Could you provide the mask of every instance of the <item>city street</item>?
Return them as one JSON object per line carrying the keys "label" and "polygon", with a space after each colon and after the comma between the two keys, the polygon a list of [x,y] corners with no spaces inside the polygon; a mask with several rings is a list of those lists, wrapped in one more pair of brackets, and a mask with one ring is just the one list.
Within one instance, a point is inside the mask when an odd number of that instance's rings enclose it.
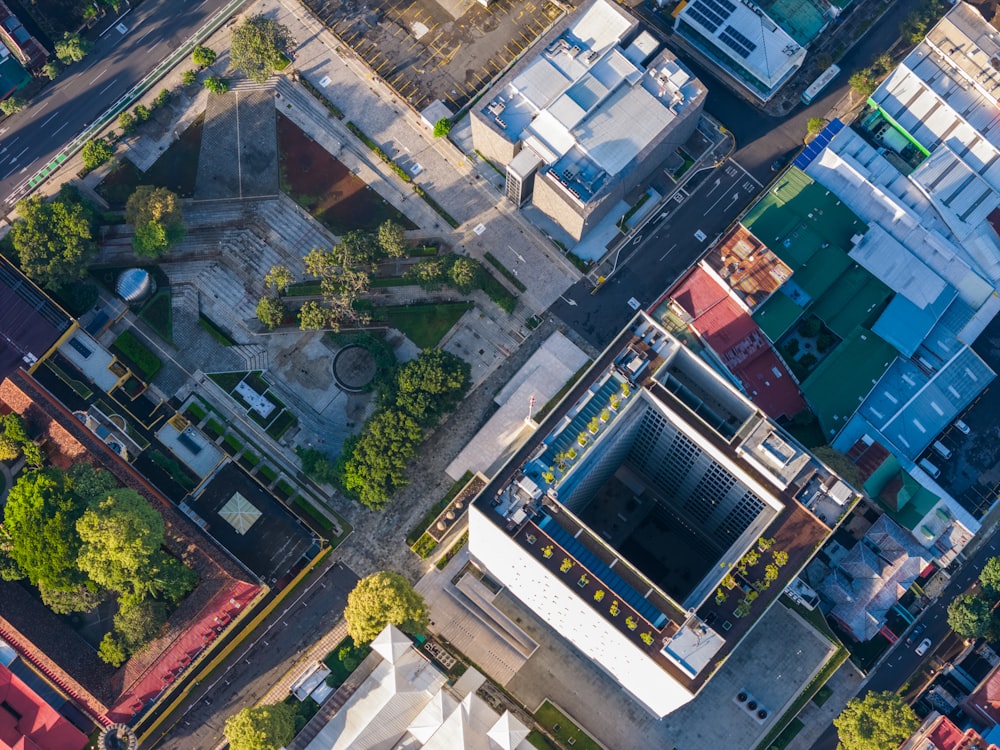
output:
{"label": "city street", "polygon": [[[923,624],[927,627],[919,639],[928,638],[933,642],[928,654],[922,657],[915,653],[916,644],[906,645],[904,633],[898,642],[891,647],[877,667],[870,672],[860,691],[861,696],[868,691],[896,691],[911,681],[911,677],[921,664],[934,656],[935,652],[948,642],[953,634],[947,623],[947,608],[954,598],[968,589],[978,577],[980,571],[989,558],[1000,554],[1000,532],[996,532],[979,546],[978,550],[951,579],[936,602],[927,608],[916,620],[914,625]],[[834,750],[837,746],[836,729],[831,725],[814,746],[814,750]]]}
{"label": "city street", "polygon": [[290,661],[306,650],[337,623],[345,607],[348,594],[360,578],[343,563],[322,563],[321,573],[299,594],[280,606],[255,633],[252,641],[237,648],[224,669],[212,673],[209,682],[196,686],[184,705],[171,718],[174,724],[161,726],[149,742],[149,746],[175,750],[215,747],[221,741],[225,720],[245,707],[254,705],[284,674]]}
{"label": "city street", "polygon": [[88,56],[67,68],[64,73],[32,100],[27,108],[2,120],[0,124],[0,200],[7,198],[15,188],[46,164],[69,142],[87,127],[226,5],[228,0],[147,0],[136,9],[124,14],[119,23],[125,32],[120,31],[112,16],[105,16],[96,27],[102,34]]}
{"label": "city street", "polygon": [[603,349],[636,312],[629,302],[632,298],[643,308],[650,306],[680,274],[694,263],[762,189],[761,183],[734,161],[728,159],[719,168],[705,167],[700,174],[696,174],[665,208],[650,218],[628,243],[621,248],[616,271],[595,291],[589,278],[584,278],[569,289],[549,310],[599,349]]}

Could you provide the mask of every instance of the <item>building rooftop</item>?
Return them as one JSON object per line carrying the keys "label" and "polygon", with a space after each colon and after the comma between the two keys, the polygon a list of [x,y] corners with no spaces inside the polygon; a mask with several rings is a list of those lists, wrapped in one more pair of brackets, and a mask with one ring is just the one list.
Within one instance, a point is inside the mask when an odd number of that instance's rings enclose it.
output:
{"label": "building rooftop", "polygon": [[858,641],[867,641],[876,635],[883,626],[889,609],[896,604],[901,592],[907,590],[920,575],[929,562],[924,549],[917,544],[908,533],[886,516],[882,514],[861,540],[839,560],[819,592],[834,605],[829,614],[851,633]]}
{"label": "building rooftop", "polygon": [[638,27],[637,21],[604,0],[596,0],[578,18],[551,39],[538,55],[519,64],[499,92],[479,110],[480,117],[512,143],[523,141],[551,170],[556,179],[583,204],[602,189],[607,180],[622,172],[644,149],[670,127],[680,111],[700,100],[705,92],[699,81],[665,50],[645,69],[641,63],[654,49],[641,34],[628,50],[620,46]]}
{"label": "building rooftop", "polygon": [[[800,65],[806,54],[804,42],[799,42],[758,8],[747,3],[724,0],[693,0],[682,7],[677,19],[689,26],[704,39],[710,40],[713,49],[725,57],[730,65],[734,64],[748,72],[770,90],[785,80],[790,72]],[[794,30],[804,36],[808,35],[810,25],[804,12],[797,15],[804,22]],[[771,8],[794,8],[797,4],[790,2],[775,2]],[[805,9],[807,4],[803,3],[797,6]]]}
{"label": "building rooftop", "polygon": [[365,747],[396,747],[419,750],[530,750],[527,727],[507,711],[500,714],[474,692],[458,693],[465,676],[453,688],[447,685],[447,676],[436,668],[432,661],[415,649],[410,638],[390,624],[376,637],[371,646],[373,652],[357,670],[364,679],[339,710],[331,717],[321,712],[290,746],[294,750],[342,750]]}
{"label": "building rooftop", "polygon": [[672,302],[683,309],[690,328],[703,338],[742,385],[744,392],[766,413],[775,418],[783,416],[791,417],[806,407],[796,383],[771,347],[770,343],[749,314],[734,301],[714,277],[701,268],[695,268],[684,277],[667,293]]}
{"label": "building rooftop", "polygon": [[863,328],[858,328],[823,360],[800,386],[808,402],[816,414],[825,435],[831,438],[845,425],[897,356],[896,350],[873,333]]}
{"label": "building rooftop", "polygon": [[790,278],[792,270],[763,243],[739,223],[722,240],[711,248],[702,261],[730,286],[751,311]]}
{"label": "building rooftop", "polygon": [[88,738],[4,666],[0,666],[0,748],[7,750],[81,750],[88,744]]}
{"label": "building rooftop", "polygon": [[21,367],[29,368],[47,353],[73,325],[72,318],[60,308],[33,283],[4,258],[0,258],[0,333],[2,337],[0,344],[0,380]]}
{"label": "building rooftop", "polygon": [[[723,574],[761,536],[789,553],[789,581],[830,531],[819,518],[820,508],[835,518],[856,495],[705,364],[645,315],[639,315],[541,425],[535,437],[518,451],[473,504],[494,530],[487,534],[479,520],[472,524],[471,553],[521,597],[544,597],[535,604],[548,622],[635,693],[641,679],[666,691],[658,697],[638,695],[655,712],[679,698],[674,686],[693,695],[757,619],[739,611],[739,597],[709,599]],[[674,475],[674,453],[660,454],[660,433],[668,446],[690,446],[689,468]],[[495,547],[505,536],[519,550],[514,557],[532,565],[507,571],[513,553]],[[708,489],[705,461],[729,479],[723,487]],[[761,594],[753,612],[763,611],[784,586],[779,582]],[[680,555],[676,565],[690,570],[681,582],[659,558]],[[696,485],[716,498],[717,507],[698,510]],[[547,574],[525,589],[517,577],[540,574]]]}
{"label": "building rooftop", "polygon": [[868,230],[868,225],[833,193],[796,167],[791,167],[779,177],[772,188],[759,199],[742,220],[742,224],[781,258],[794,274],[822,249],[835,248],[847,254]]}
{"label": "building rooftop", "polygon": [[304,526],[272,495],[235,463],[227,462],[220,466],[204,484],[196,496],[185,500],[181,507],[185,512],[257,575],[266,580],[282,578],[296,569],[302,559],[317,543],[316,537]]}

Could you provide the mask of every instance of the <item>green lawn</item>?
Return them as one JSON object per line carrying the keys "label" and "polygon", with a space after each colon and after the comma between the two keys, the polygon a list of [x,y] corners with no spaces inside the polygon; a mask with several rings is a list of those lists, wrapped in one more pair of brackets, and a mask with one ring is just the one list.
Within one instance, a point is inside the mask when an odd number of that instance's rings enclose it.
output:
{"label": "green lawn", "polygon": [[111,348],[122,360],[139,374],[148,382],[157,374],[162,367],[162,361],[130,331],[126,330],[115,340]]}
{"label": "green lawn", "polygon": [[788,725],[769,747],[767,750],[784,750],[801,730],[804,726],[802,721],[797,718],[791,721]]}
{"label": "green lawn", "polygon": [[172,312],[171,294],[169,290],[163,289],[156,293],[144,306],[139,314],[139,318],[143,321],[158,335],[167,342],[173,343]]}
{"label": "green lawn", "polygon": [[[601,750],[599,745],[564,714],[546,700],[535,714],[535,719],[565,748],[571,747],[575,750]],[[569,743],[570,738],[574,740],[573,745]]]}
{"label": "green lawn", "polygon": [[381,308],[382,314],[391,325],[404,333],[415,344],[422,349],[434,348],[473,304],[468,302],[443,304],[403,306]]}
{"label": "green lawn", "polygon": [[[327,684],[333,687],[339,687],[347,678],[353,670],[348,671],[338,658],[338,652],[345,647],[349,647],[354,648],[355,645],[352,637],[348,636],[343,640],[323,659],[325,665],[331,670],[331,674],[326,679]],[[370,647],[364,647],[362,655],[358,662],[370,653]]]}

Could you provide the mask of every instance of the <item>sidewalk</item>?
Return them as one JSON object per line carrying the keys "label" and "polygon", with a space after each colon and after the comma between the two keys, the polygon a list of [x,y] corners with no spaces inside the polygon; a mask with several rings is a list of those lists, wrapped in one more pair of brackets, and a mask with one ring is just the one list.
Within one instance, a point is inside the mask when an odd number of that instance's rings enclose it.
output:
{"label": "sidewalk", "polygon": [[292,685],[300,678],[307,668],[320,661],[336,647],[348,634],[346,620],[341,619],[334,627],[318,640],[295,661],[286,672],[258,701],[259,706],[282,702],[290,693]]}

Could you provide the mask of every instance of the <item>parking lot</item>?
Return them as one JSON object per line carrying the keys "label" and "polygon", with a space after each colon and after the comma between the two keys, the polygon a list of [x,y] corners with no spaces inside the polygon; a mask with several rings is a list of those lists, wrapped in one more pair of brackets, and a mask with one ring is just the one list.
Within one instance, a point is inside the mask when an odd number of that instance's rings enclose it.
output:
{"label": "parking lot", "polygon": [[355,0],[305,0],[305,5],[404,99],[418,111],[440,98],[457,112],[541,35],[564,12],[548,0],[493,0],[487,8],[472,0],[391,0],[382,5]]}

